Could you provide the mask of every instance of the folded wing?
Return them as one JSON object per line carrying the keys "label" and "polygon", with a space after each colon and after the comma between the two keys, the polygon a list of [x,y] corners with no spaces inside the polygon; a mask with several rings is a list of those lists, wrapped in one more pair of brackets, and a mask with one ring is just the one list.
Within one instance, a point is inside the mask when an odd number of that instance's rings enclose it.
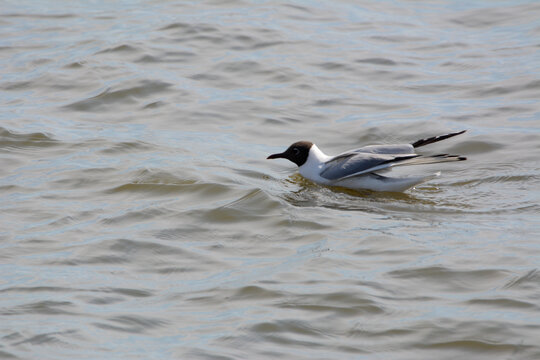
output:
{"label": "folded wing", "polygon": [[359,152],[358,149],[351,152],[341,154],[333,158],[326,162],[321,172],[320,176],[330,180],[334,180],[358,176],[385,169],[395,166],[428,164],[445,162],[466,160],[466,158],[454,155],[443,154],[430,156],[426,156],[415,154],[389,154],[381,153]]}

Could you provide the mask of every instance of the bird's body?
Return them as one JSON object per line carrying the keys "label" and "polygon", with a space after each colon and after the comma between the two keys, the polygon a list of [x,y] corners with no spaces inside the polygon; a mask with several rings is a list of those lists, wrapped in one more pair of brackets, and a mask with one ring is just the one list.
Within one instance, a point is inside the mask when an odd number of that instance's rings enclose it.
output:
{"label": "bird's body", "polygon": [[383,176],[379,174],[396,166],[427,164],[466,160],[466,158],[460,156],[444,154],[427,156],[416,154],[415,148],[446,139],[453,136],[461,134],[466,131],[448,134],[419,140],[412,144],[382,145],[371,145],[348,151],[335,156],[329,156],[325,154],[313,143],[306,141],[300,141],[293,144],[283,153],[270,155],[267,159],[285,158],[299,165],[299,171],[302,176],[316,183],[324,185],[345,187],[357,190],[362,189],[381,191],[401,192],[409,188],[438,176],[438,173],[426,176],[406,177],[393,177]]}

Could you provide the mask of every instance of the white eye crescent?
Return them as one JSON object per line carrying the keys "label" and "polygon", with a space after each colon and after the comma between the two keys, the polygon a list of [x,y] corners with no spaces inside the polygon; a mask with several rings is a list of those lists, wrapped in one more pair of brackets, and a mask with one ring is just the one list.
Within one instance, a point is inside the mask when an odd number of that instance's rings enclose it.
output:
{"label": "white eye crescent", "polygon": [[300,152],[301,151],[297,148],[293,148],[293,151],[295,155],[298,155]]}

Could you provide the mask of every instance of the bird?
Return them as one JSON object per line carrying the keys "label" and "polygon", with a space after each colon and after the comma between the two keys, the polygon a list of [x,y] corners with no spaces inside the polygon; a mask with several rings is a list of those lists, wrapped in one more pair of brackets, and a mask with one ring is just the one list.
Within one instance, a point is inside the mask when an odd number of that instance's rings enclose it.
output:
{"label": "bird", "polygon": [[466,129],[462,131],[421,139],[409,144],[375,145],[369,145],[344,152],[335,156],[328,156],[318,148],[316,144],[309,141],[298,141],[289,146],[284,152],[270,155],[266,159],[273,159],[282,158],[287,159],[299,166],[299,173],[304,177],[318,184],[329,186],[337,186],[357,190],[366,190],[390,192],[402,192],[414,186],[439,176],[440,172],[426,176],[391,177],[379,174],[388,171],[397,166],[429,164],[467,160],[464,156],[444,154],[430,155],[416,154],[414,149],[437,142],[465,133]]}

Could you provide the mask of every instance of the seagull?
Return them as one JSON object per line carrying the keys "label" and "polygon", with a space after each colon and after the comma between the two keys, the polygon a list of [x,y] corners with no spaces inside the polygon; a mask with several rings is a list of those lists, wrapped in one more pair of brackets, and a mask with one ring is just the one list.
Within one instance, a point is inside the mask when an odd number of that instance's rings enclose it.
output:
{"label": "seagull", "polygon": [[313,143],[309,141],[298,141],[289,146],[285,152],[269,155],[267,159],[285,158],[298,165],[300,175],[318,184],[343,187],[356,190],[366,189],[375,191],[402,192],[414,186],[439,176],[440,172],[428,176],[394,177],[383,176],[379,172],[385,172],[396,166],[428,164],[466,160],[466,157],[446,154],[430,155],[415,154],[415,149],[430,144],[444,140],[465,133],[466,129],[462,131],[421,139],[411,144],[379,145],[370,145],[344,152],[335,156],[326,155]]}

